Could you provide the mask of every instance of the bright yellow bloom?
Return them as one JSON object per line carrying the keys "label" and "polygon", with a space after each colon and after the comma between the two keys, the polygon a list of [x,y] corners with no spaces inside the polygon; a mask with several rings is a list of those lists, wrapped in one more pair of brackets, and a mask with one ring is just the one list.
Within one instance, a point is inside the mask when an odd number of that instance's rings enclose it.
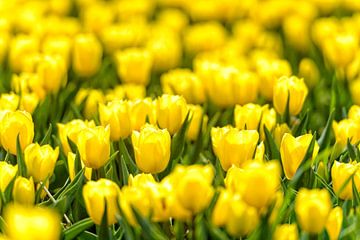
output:
{"label": "bright yellow bloom", "polygon": [[329,235],[330,239],[331,240],[337,240],[339,237],[341,230],[343,219],[343,211],[341,207],[337,206],[331,210],[326,223],[326,229]]}
{"label": "bright yellow bloom", "polygon": [[134,101],[129,101],[130,116],[131,124],[131,129],[139,131],[144,124],[145,124],[148,118],[149,123],[155,125],[156,123],[156,102],[149,98],[145,98],[143,99],[138,99]]}
{"label": "bright yellow bloom", "polygon": [[100,68],[102,60],[102,48],[100,43],[93,34],[80,34],[75,36],[73,48],[73,59],[72,59],[74,71],[81,77],[90,77],[98,72]]}
{"label": "bright yellow bloom", "polygon": [[360,139],[360,126],[359,122],[353,119],[344,119],[339,122],[333,121],[332,125],[336,141],[340,146],[344,147],[349,139],[352,144],[356,144]]}
{"label": "bright yellow bloom", "polygon": [[355,104],[360,105],[360,78],[358,78],[354,80],[349,84],[349,88],[351,95],[352,99],[354,103]]}
{"label": "bright yellow bloom", "polygon": [[285,123],[281,123],[283,124],[277,124],[277,125],[274,129],[273,135],[275,142],[276,143],[278,147],[280,147],[283,136],[287,133],[291,134],[291,130],[287,124]]}
{"label": "bright yellow bloom", "polygon": [[[331,169],[331,174],[333,183],[333,187],[335,192],[341,199],[346,200],[353,199],[353,190],[352,192],[353,186],[351,177],[354,173],[354,179],[355,185],[358,190],[360,189],[360,171],[358,171],[360,164],[355,161],[353,161],[349,163],[343,163],[336,161],[335,161]],[[343,188],[341,192],[338,192],[342,189],[340,188]]]}
{"label": "bright yellow bloom", "polygon": [[44,41],[42,46],[42,50],[45,54],[50,55],[56,55],[60,56],[64,60],[66,68],[69,67],[70,60],[70,56],[72,44],[71,38],[70,38],[66,36],[59,36],[53,37],[55,36],[48,36]]}
{"label": "bright yellow bloom", "polygon": [[131,133],[131,125],[130,118],[129,105],[127,101],[121,101],[116,101],[110,102],[106,105],[100,104],[99,107],[99,113],[100,121],[102,126],[110,125],[110,135],[112,141],[117,141],[121,139],[119,138],[124,138],[128,137]]}
{"label": "bright yellow bloom", "polygon": [[23,93],[20,100],[20,105],[19,109],[22,110],[26,111],[32,114],[36,108],[39,102],[39,97],[34,93]]}
{"label": "bright yellow bloom", "polygon": [[96,2],[94,3],[89,5],[88,7],[82,8],[82,13],[84,25],[85,29],[96,34],[99,34],[102,30],[104,28],[112,23],[115,17],[115,11],[113,7],[110,3],[104,2]]}
{"label": "bright yellow bloom", "polygon": [[1,33],[0,36],[0,64],[2,65],[4,61],[8,51],[9,47],[9,35],[5,33]]}
{"label": "bright yellow bloom", "polygon": [[[285,176],[290,180],[295,174],[306,154],[310,144],[313,137],[312,134],[306,134],[295,138],[295,137],[288,133],[285,133],[282,139],[280,149],[282,165],[283,165]],[[312,155],[312,162],[318,154],[319,146],[316,141],[315,144]]]}
{"label": "bright yellow bloom", "polygon": [[18,165],[14,166],[4,161],[0,161],[0,188],[1,192],[5,192],[5,191],[7,187],[11,181],[15,176],[18,170],[17,166]]}
{"label": "bright yellow bloom", "polygon": [[27,205],[33,205],[35,201],[35,188],[34,183],[32,177],[29,179],[19,176],[18,176],[15,180],[12,192],[13,197],[14,201],[20,204]]}
{"label": "bright yellow bloom", "polygon": [[101,126],[97,126],[92,128],[90,127],[80,130],[77,140],[77,146],[82,160],[85,166],[89,168],[98,169],[106,164],[109,159],[110,155],[110,130],[109,126],[105,127]]}
{"label": "bright yellow bloom", "polygon": [[326,189],[321,190],[317,189],[308,190],[303,188],[299,190],[295,200],[295,211],[298,223],[303,230],[308,233],[313,234],[317,234],[321,232],[324,228],[330,212],[332,207],[331,202],[330,195]]}
{"label": "bright yellow bloom", "polygon": [[97,181],[90,181],[85,184],[83,188],[83,196],[87,212],[95,224],[100,225],[104,214],[105,208],[105,203],[106,201],[107,213],[107,222],[109,226],[117,222],[116,215],[119,215],[118,202],[120,194],[120,190],[117,184],[107,179],[100,179]]}
{"label": "bright yellow bloom", "polygon": [[187,106],[186,101],[182,96],[164,94],[164,95],[160,96],[156,101],[157,117],[158,124],[160,128],[165,128],[169,131],[171,135],[175,134],[181,127],[185,120],[188,110]]}
{"label": "bright yellow bloom", "polygon": [[360,120],[360,106],[356,105],[352,105],[349,110],[348,114],[348,118],[351,119],[358,121]]}
{"label": "bright yellow bloom", "polygon": [[9,63],[11,67],[14,72],[19,72],[23,70],[25,58],[30,55],[38,52],[39,48],[39,43],[37,38],[33,36],[20,34],[15,37],[11,40],[10,46],[9,59]]}
{"label": "bright yellow bloom", "polygon": [[286,106],[289,97],[289,113],[292,115],[296,115],[300,113],[302,109],[305,100],[308,93],[308,90],[303,80],[293,76],[291,77],[282,77],[276,82],[274,86],[274,91],[273,102],[275,108],[279,114],[284,114],[286,110]]}
{"label": "bright yellow bloom", "polygon": [[189,118],[191,118],[191,121],[188,128],[187,135],[186,135],[189,140],[195,141],[197,139],[200,129],[202,123],[202,128],[203,132],[205,127],[206,128],[207,123],[208,119],[207,115],[204,115],[203,110],[203,108],[199,105],[189,105],[191,104],[188,105],[189,111]]}
{"label": "bright yellow bloom", "polygon": [[0,110],[3,110],[16,111],[19,105],[20,99],[20,98],[17,94],[13,93],[8,93],[10,94],[4,93],[0,95]]}
{"label": "bright yellow bloom", "polygon": [[133,48],[128,49],[124,50],[115,54],[118,75],[122,82],[128,83],[147,85],[149,84],[152,65],[152,59],[151,55],[149,51],[145,49]]}
{"label": "bright yellow bloom", "polygon": [[[67,160],[69,173],[69,177],[71,181],[73,181],[75,177],[75,162],[76,154],[69,152],[67,156]],[[87,180],[91,180],[92,173],[92,169],[90,168],[85,167],[84,163],[81,160],[81,168],[85,168],[85,172],[84,174]]]}
{"label": "bright yellow bloom", "polygon": [[[292,45],[295,49],[301,52],[305,52],[308,51],[310,44],[310,36],[309,32],[310,28],[310,20],[306,19],[298,14],[292,14],[284,18],[283,23],[283,28],[284,34],[288,43],[288,44]],[[300,34],[303,37],[299,37]]]}
{"label": "bright yellow bloom", "polygon": [[189,20],[187,14],[182,11],[178,9],[172,8],[166,8],[162,10],[161,10],[157,16],[157,22],[162,25],[163,25],[171,29],[175,32],[180,33],[188,24]]}
{"label": "bright yellow bloom", "polygon": [[298,74],[300,78],[303,78],[306,84],[309,88],[312,88],[316,86],[320,79],[320,73],[318,68],[316,64],[312,59],[308,58],[304,58],[300,61],[299,68],[299,74]]}
{"label": "bright yellow bloom", "polygon": [[273,239],[280,240],[298,240],[299,238],[299,236],[297,226],[296,224],[281,224],[283,225],[278,225],[275,230],[273,237]]}
{"label": "bright yellow bloom", "polygon": [[120,84],[122,85],[118,85],[113,88],[108,90],[106,95],[105,97],[107,102],[118,100],[128,99],[129,100],[136,100],[145,98],[146,94],[146,90],[145,86],[141,85],[133,84]]}
{"label": "bright yellow bloom", "polygon": [[47,208],[24,206],[16,204],[11,204],[6,207],[4,213],[4,219],[7,224],[6,233],[9,238],[13,240],[56,240],[60,239],[61,227],[61,219],[57,212],[53,209]]}
{"label": "bright yellow bloom", "polygon": [[98,107],[99,103],[103,103],[105,102],[105,98],[102,91],[97,89],[80,89],[77,93],[76,97],[75,98],[75,102],[78,106],[79,105],[85,100],[85,104],[84,106],[83,113],[86,119],[90,119],[94,117],[98,110]]}
{"label": "bright yellow bloom", "polygon": [[212,128],[211,133],[212,144],[215,155],[219,158],[222,168],[226,171],[233,165],[239,167],[248,160],[252,159],[259,139],[259,133],[255,130],[239,130],[235,128],[229,127],[225,127],[221,128]]}
{"label": "bright yellow bloom", "polygon": [[21,150],[23,151],[33,140],[34,136],[34,124],[31,115],[27,112],[18,110],[14,112],[6,112],[1,121],[0,134],[1,141],[1,145],[8,151],[12,154],[16,155],[16,147],[17,137],[19,136]]}
{"label": "bright yellow bloom", "polygon": [[136,163],[140,170],[146,173],[158,173],[163,171],[167,166],[169,162],[170,158],[171,142],[171,138],[169,132],[165,129],[158,129],[157,127],[147,124],[142,127],[140,131],[133,131],[131,138],[134,149],[135,155],[135,159]]}
{"label": "bright yellow bloom", "polygon": [[27,172],[29,175],[33,177],[35,182],[45,181],[47,177],[50,177],[53,173],[55,166],[57,160],[59,155],[59,149],[57,146],[54,150],[50,145],[46,145],[40,146],[37,142],[36,144],[32,143],[25,148],[24,154],[24,158],[26,166]]}

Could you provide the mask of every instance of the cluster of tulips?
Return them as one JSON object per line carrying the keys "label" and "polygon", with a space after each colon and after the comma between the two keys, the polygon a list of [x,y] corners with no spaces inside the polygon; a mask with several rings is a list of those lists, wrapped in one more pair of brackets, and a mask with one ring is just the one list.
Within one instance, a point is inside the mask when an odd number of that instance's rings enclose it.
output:
{"label": "cluster of tulips", "polygon": [[360,239],[360,212],[360,0],[194,0],[0,0],[0,240],[143,239],[271,239],[277,240],[318,239]]}

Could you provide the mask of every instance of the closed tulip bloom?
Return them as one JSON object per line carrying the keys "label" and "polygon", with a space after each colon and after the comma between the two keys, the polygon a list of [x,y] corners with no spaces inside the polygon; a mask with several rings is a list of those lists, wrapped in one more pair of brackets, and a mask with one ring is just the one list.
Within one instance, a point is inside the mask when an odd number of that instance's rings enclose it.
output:
{"label": "closed tulip bloom", "polygon": [[189,105],[191,104],[188,105],[189,111],[189,116],[191,119],[187,133],[186,137],[190,140],[194,142],[197,138],[198,137],[201,125],[202,123],[202,129],[205,129],[207,124],[208,119],[207,115],[204,115],[203,110],[203,108],[199,105]]}
{"label": "closed tulip bloom", "polygon": [[352,144],[356,144],[360,139],[360,126],[359,122],[353,119],[344,119],[338,122],[334,121],[332,125],[336,141],[340,146],[344,147],[349,139]]}
{"label": "closed tulip bloom", "polygon": [[262,106],[251,103],[247,104],[242,106],[240,105],[236,105],[235,107],[234,114],[235,124],[237,129],[241,130],[245,129],[250,130],[258,130],[260,122],[262,115]]}
{"label": "closed tulip bloom", "polygon": [[341,231],[343,219],[343,211],[341,207],[340,206],[336,206],[338,207],[333,208],[330,213],[327,220],[326,225],[326,229],[330,240],[337,240],[339,237]]}
{"label": "closed tulip bloom", "polygon": [[17,204],[10,204],[5,208],[4,215],[4,219],[7,224],[6,227],[6,233],[9,238],[13,240],[55,240],[60,239],[61,227],[61,218],[55,210],[48,208],[25,206]]}
{"label": "closed tulip bloom", "polygon": [[5,191],[7,187],[11,181],[15,176],[18,170],[17,166],[18,165],[14,166],[4,161],[0,161],[0,188],[1,192],[5,192]]}
{"label": "closed tulip bloom", "polygon": [[325,189],[320,190],[316,189],[309,190],[304,188],[299,190],[295,200],[295,211],[298,222],[302,230],[308,233],[313,234],[317,234],[321,232],[324,228],[326,224],[328,217],[332,207],[329,192]]}
{"label": "closed tulip bloom", "polygon": [[[225,226],[231,213],[231,203],[234,197],[234,193],[233,192],[226,189],[221,189],[220,193],[212,213],[212,218],[211,216],[212,223],[216,226],[220,227]],[[239,197],[238,194],[237,197]]]}
{"label": "closed tulip bloom", "polygon": [[354,181],[356,189],[360,190],[360,171],[358,171],[360,166],[360,164],[355,161],[353,161],[349,163],[343,163],[336,161],[335,161],[331,169],[331,173],[333,184],[333,188],[335,192],[339,197],[340,198],[344,200],[349,200],[353,199],[353,184],[351,178],[352,175],[354,175]]}
{"label": "closed tulip bloom", "polygon": [[110,135],[112,141],[117,141],[123,138],[128,137],[131,133],[131,127],[130,116],[129,105],[127,101],[114,101],[107,104],[108,105],[99,104],[99,113],[100,121],[102,126],[110,125]]}
{"label": "closed tulip bloom", "polygon": [[281,224],[283,225],[278,225],[275,230],[273,237],[273,239],[280,240],[298,240],[299,238],[299,236],[297,226],[296,224]]}
{"label": "closed tulip bloom", "polygon": [[70,58],[71,49],[72,45],[71,38],[66,36],[55,36],[57,37],[50,36],[45,39],[42,46],[42,50],[45,54],[52,55],[56,55],[60,56],[64,60],[66,68],[69,68]]}
{"label": "closed tulip bloom", "polygon": [[289,113],[292,115],[298,115],[301,111],[307,95],[308,94],[308,90],[303,80],[293,76],[291,77],[282,77],[275,83],[274,88],[274,95],[273,100],[276,111],[280,114],[284,114],[286,110],[286,106],[289,97]]}
{"label": "closed tulip bloom", "polygon": [[[281,159],[284,170],[285,175],[287,179],[291,179],[295,174],[306,154],[310,144],[313,137],[311,134],[306,134],[295,138],[295,137],[288,133],[285,133],[282,139],[280,149]],[[319,146],[316,141],[312,155],[312,162],[318,154]]]}
{"label": "closed tulip bloom", "polygon": [[199,104],[204,102],[206,98],[205,91],[202,80],[194,73],[188,69],[174,69],[166,73],[161,76],[161,82],[162,88],[164,93],[168,94],[172,94],[181,95],[185,98],[188,103]]}
{"label": "closed tulip bloom", "polygon": [[85,166],[89,168],[98,169],[105,165],[109,159],[110,155],[110,128],[108,127],[98,126],[93,128],[85,128],[80,131],[78,137],[77,142],[77,146],[82,160]]}
{"label": "closed tulip bloom", "polygon": [[102,61],[102,48],[100,43],[93,34],[79,34],[75,36],[73,48],[73,66],[74,70],[79,76],[84,77],[91,77],[99,71]]}
{"label": "closed tulip bloom", "polygon": [[19,136],[21,150],[23,151],[33,140],[34,136],[34,124],[31,116],[28,112],[17,110],[19,111],[5,113],[1,121],[0,133],[1,143],[5,150],[10,152],[12,154],[16,155],[16,147],[17,137]]}
{"label": "closed tulip bloom", "polygon": [[358,78],[356,79],[351,82],[350,81],[349,88],[351,94],[351,97],[354,103],[355,104],[360,105],[360,78]]}
{"label": "closed tulip bloom", "polygon": [[131,129],[139,131],[141,128],[147,121],[148,120],[150,124],[156,125],[156,102],[149,98],[145,98],[143,99],[138,99],[133,101],[129,101],[130,116],[131,124]]}
{"label": "closed tulip bloom", "polygon": [[77,94],[75,98],[75,103],[80,106],[85,99],[85,104],[82,112],[84,116],[86,119],[90,119],[94,117],[98,111],[98,107],[100,103],[104,103],[105,101],[105,97],[102,91],[98,89],[80,89],[77,93]]}
{"label": "closed tulip bloom", "polygon": [[[71,181],[73,181],[75,177],[75,164],[76,154],[69,152],[67,156],[68,169],[69,173],[69,177]],[[90,168],[85,167],[84,163],[81,160],[81,168],[85,168],[85,172],[84,174],[87,180],[91,180],[92,173],[92,169]]]}
{"label": "closed tulip bloom", "polygon": [[13,93],[9,93],[9,94],[4,93],[0,95],[0,110],[3,110],[16,111],[19,105],[20,99],[20,98],[17,94]]}
{"label": "closed tulip bloom", "polygon": [[32,114],[36,108],[40,100],[38,96],[34,93],[23,93],[20,100],[20,105],[19,109],[22,110],[26,111]]}
{"label": "closed tulip bloom", "polygon": [[171,138],[169,132],[165,129],[158,129],[157,127],[147,124],[142,127],[140,131],[133,131],[131,138],[134,149],[136,163],[140,170],[146,173],[158,173],[163,171],[167,166],[169,162],[170,158],[171,142]]}
{"label": "closed tulip bloom", "polygon": [[245,162],[250,159],[252,159],[259,139],[259,133],[255,130],[239,130],[235,128],[229,127],[224,127],[222,128],[212,128],[211,133],[212,144],[215,155],[219,158],[222,168],[226,171],[233,165],[240,167]]}
{"label": "closed tulip bloom", "polygon": [[157,118],[158,123],[159,127],[163,129],[166,128],[171,135],[175,134],[181,127],[185,120],[188,110],[187,105],[185,99],[181,96],[164,94],[156,100]]}
{"label": "closed tulip bloom", "polygon": [[278,147],[280,147],[283,136],[287,133],[291,134],[291,130],[287,124],[285,123],[281,123],[283,124],[278,124],[274,129],[273,135],[275,142],[276,143]]}
{"label": "closed tulip bloom", "polygon": [[[226,182],[226,186],[241,195],[243,200],[249,205],[257,208],[258,209],[269,206],[273,199],[273,197],[277,191],[280,185],[281,170],[279,164],[275,161],[271,161],[266,163],[252,162],[245,165],[242,170],[238,169],[235,167],[230,168],[227,173]],[[256,184],[257,188],[253,188],[253,184]]]}
{"label": "closed tulip bloom", "polygon": [[348,118],[351,119],[359,121],[360,119],[360,106],[358,105],[352,105],[349,110],[348,113]]}
{"label": "closed tulip bloom", "polygon": [[85,184],[83,188],[83,196],[87,212],[95,224],[100,225],[104,214],[105,208],[105,202],[107,209],[107,222],[109,226],[117,222],[116,215],[119,215],[118,202],[120,194],[120,190],[117,184],[107,179],[100,179],[97,181],[90,181]]}
{"label": "closed tulip bloom", "polygon": [[10,46],[9,59],[9,63],[11,67],[14,72],[20,72],[23,68],[24,63],[26,56],[33,54],[38,52],[39,48],[39,43],[37,38],[33,37],[33,36],[20,34],[11,40]]}
{"label": "closed tulip bloom", "polygon": [[15,180],[12,193],[14,201],[20,204],[27,205],[33,205],[35,201],[35,188],[34,183],[32,177],[29,179],[19,176],[15,179]]}
{"label": "closed tulip bloom", "polygon": [[264,125],[270,132],[275,128],[275,127],[277,120],[276,112],[274,108],[269,108],[269,104],[268,106],[267,104],[262,107],[262,116],[260,124],[260,139],[264,141],[265,139]]}
{"label": "closed tulip bloom", "polygon": [[54,150],[50,145],[46,145],[40,146],[37,142],[36,144],[32,143],[25,148],[24,154],[24,158],[28,174],[33,177],[35,182],[45,181],[47,177],[52,176],[55,166],[57,160],[59,155],[59,149],[57,146]]}
{"label": "closed tulip bloom", "polygon": [[60,140],[62,145],[62,148],[65,154],[67,155],[71,150],[68,140],[68,138],[73,142],[76,144],[79,133],[82,129],[89,127],[95,127],[95,123],[92,121],[84,121],[79,119],[75,119],[65,124],[59,123],[57,124],[59,135]]}
{"label": "closed tulip bloom", "polygon": [[299,77],[303,78],[307,86],[309,86],[309,88],[312,88],[316,86],[320,79],[320,73],[318,68],[316,64],[312,59],[308,58],[304,58],[300,61],[299,68]]}
{"label": "closed tulip bloom", "polygon": [[115,57],[116,59],[118,75],[122,82],[126,83],[141,84],[147,86],[150,80],[150,76],[152,65],[152,59],[151,54],[148,50],[135,48],[130,48],[123,51],[116,53]]}

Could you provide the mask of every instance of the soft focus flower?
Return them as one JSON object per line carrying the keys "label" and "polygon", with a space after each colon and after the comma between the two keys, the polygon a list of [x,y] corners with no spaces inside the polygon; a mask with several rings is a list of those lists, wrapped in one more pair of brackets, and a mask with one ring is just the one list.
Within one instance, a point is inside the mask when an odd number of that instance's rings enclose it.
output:
{"label": "soft focus flower", "polygon": [[343,220],[343,211],[341,207],[337,206],[331,210],[326,223],[326,229],[329,235],[330,239],[330,240],[334,240],[338,239],[340,234]]}
{"label": "soft focus flower", "polygon": [[300,61],[299,68],[299,74],[298,74],[300,78],[303,78],[306,84],[309,88],[313,88],[320,80],[320,73],[318,68],[316,64],[312,59],[308,58],[304,58]]}
{"label": "soft focus flower", "polygon": [[138,99],[133,101],[129,101],[130,116],[131,128],[133,130],[137,130],[139,131],[143,125],[147,122],[154,125],[156,124],[156,102],[149,98],[145,98],[143,99]]}
{"label": "soft focus flower", "polygon": [[17,172],[17,166],[18,165],[14,166],[4,161],[0,161],[0,188],[1,192],[5,192],[6,189],[9,184],[15,176]]}
{"label": "soft focus flower", "polygon": [[278,225],[275,230],[273,237],[274,239],[281,240],[298,240],[299,238],[298,230],[296,224],[285,224],[281,225]]}
{"label": "soft focus flower", "polygon": [[80,89],[77,93],[76,97],[75,98],[75,104],[80,105],[85,101],[83,108],[83,113],[86,119],[89,119],[93,118],[96,114],[98,110],[99,103],[104,103],[105,99],[104,95],[101,90],[95,89]]}
{"label": "soft focus flower", "polygon": [[[199,131],[201,135],[200,129],[204,130],[205,126],[206,127],[208,119],[207,115],[204,115],[204,111],[202,107],[199,105],[188,105],[189,111],[189,118],[191,119],[187,133],[187,135],[186,135],[188,139],[194,141],[198,138],[199,133]],[[202,127],[201,125],[202,123]]]}
{"label": "soft focus flower", "polygon": [[334,191],[339,197],[340,198],[345,200],[352,199],[353,199],[353,185],[351,177],[354,175],[353,177],[356,189],[360,189],[360,173],[358,170],[360,166],[357,162],[353,161],[349,163],[343,163],[336,161],[334,161],[334,163],[331,169],[331,173],[333,184]]}
{"label": "soft focus flower", "polygon": [[12,194],[14,201],[20,204],[26,205],[30,205],[34,204],[35,200],[35,188],[34,183],[32,177],[29,179],[19,176],[15,179]]}

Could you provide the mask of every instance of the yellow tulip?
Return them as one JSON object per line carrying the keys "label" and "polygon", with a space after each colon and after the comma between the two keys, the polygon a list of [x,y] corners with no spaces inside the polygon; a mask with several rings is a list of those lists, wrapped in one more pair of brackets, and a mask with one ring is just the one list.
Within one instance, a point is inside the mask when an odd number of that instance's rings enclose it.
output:
{"label": "yellow tulip", "polygon": [[320,78],[320,73],[316,64],[312,59],[308,58],[304,58],[300,61],[299,68],[299,77],[304,79],[305,82],[308,87],[311,88],[315,87],[318,82],[319,82]]}
{"label": "yellow tulip", "polygon": [[125,138],[129,136],[131,132],[131,126],[130,118],[129,105],[127,101],[114,101],[107,104],[108,105],[99,104],[99,113],[100,121],[102,126],[110,125],[110,135],[112,141],[117,141],[121,139],[121,138]]}
{"label": "yellow tulip", "polygon": [[131,138],[134,149],[136,163],[140,170],[146,173],[158,173],[163,171],[167,166],[169,162],[170,158],[171,142],[171,138],[169,132],[165,129],[158,129],[157,127],[147,124],[142,127],[140,131],[133,131]]}
{"label": "yellow tulip", "polygon": [[298,223],[303,230],[308,233],[313,234],[317,234],[321,232],[324,228],[330,212],[331,210],[331,201],[329,193],[325,188],[321,190],[317,189],[308,190],[303,188],[299,190],[295,200],[295,211]]}
{"label": "yellow tulip", "polygon": [[360,106],[356,105],[352,105],[349,110],[348,113],[348,118],[351,119],[358,121],[360,120]]}
{"label": "yellow tulip", "polygon": [[260,138],[261,140],[265,140],[265,137],[264,126],[271,132],[274,128],[276,124],[277,120],[276,112],[274,108],[269,108],[269,106],[268,105],[264,105],[262,108],[262,116],[260,124]]}
{"label": "yellow tulip", "polygon": [[212,144],[215,155],[219,158],[222,168],[226,171],[233,165],[239,167],[248,160],[253,158],[254,153],[259,139],[259,133],[255,130],[239,130],[235,128],[229,127],[224,127],[222,128],[212,128],[211,133]]}
{"label": "yellow tulip", "polygon": [[[336,161],[335,161],[331,169],[331,174],[333,183],[333,187],[335,192],[339,197],[340,198],[344,200],[348,200],[353,199],[353,190],[352,192],[353,186],[351,177],[354,173],[354,179],[355,185],[358,190],[360,189],[360,171],[358,171],[360,164],[355,161],[353,161],[349,163],[343,163]],[[340,188],[343,188],[341,192],[338,192],[342,189]],[[347,180],[350,179],[349,181]]]}
{"label": "yellow tulip", "polygon": [[[71,181],[73,181],[75,177],[75,162],[76,154],[69,152],[67,156],[67,160],[69,173],[69,177]],[[81,160],[81,168],[85,168],[85,172],[84,174],[87,180],[91,180],[92,173],[92,169],[90,168],[85,167],[83,162]]]}
{"label": "yellow tulip", "polygon": [[77,93],[77,94],[75,98],[75,102],[78,106],[79,105],[85,100],[85,104],[84,106],[83,113],[86,119],[90,119],[94,117],[98,111],[99,102],[100,103],[104,103],[105,99],[103,92],[97,89],[80,89]]}
{"label": "yellow tulip", "polygon": [[354,102],[354,104],[360,105],[360,78],[358,78],[356,79],[351,82],[350,81],[349,88],[353,102]]}
{"label": "yellow tulip", "polygon": [[70,67],[69,66],[70,60],[70,55],[71,51],[72,43],[70,38],[66,36],[59,36],[53,37],[55,36],[48,36],[44,41],[42,46],[42,50],[45,54],[50,55],[57,55],[61,57],[64,61],[66,68]]}
{"label": "yellow tulip", "polygon": [[341,230],[343,219],[343,211],[341,207],[337,206],[338,207],[333,208],[330,213],[327,220],[326,225],[326,229],[328,233],[330,240],[337,240],[339,237]]}
{"label": "yellow tulip", "polygon": [[25,58],[30,55],[38,52],[39,48],[39,44],[38,39],[33,36],[20,34],[11,40],[10,46],[9,59],[9,63],[11,67],[14,72],[19,72],[23,70]]}
{"label": "yellow tulip", "polygon": [[6,112],[1,121],[0,133],[1,145],[8,151],[12,154],[16,154],[16,149],[17,137],[19,136],[21,150],[23,151],[33,140],[34,136],[34,124],[31,115],[27,112],[18,110],[14,112]]}
{"label": "yellow tulip", "polygon": [[291,130],[287,124],[285,123],[281,123],[283,124],[277,124],[277,125],[274,129],[273,135],[274,137],[275,143],[276,143],[278,147],[280,147],[283,136],[287,133],[291,134]]}
{"label": "yellow tulip", "polygon": [[[309,32],[310,28],[310,21],[302,16],[298,14],[292,14],[292,15],[285,17],[283,21],[283,29],[285,37],[288,43],[292,46],[297,50],[301,52],[305,52],[308,51],[310,44],[310,36]],[[304,37],[299,38],[299,34]]]}
{"label": "yellow tulip", "polygon": [[0,109],[3,110],[16,111],[19,105],[20,99],[20,98],[17,94],[13,93],[9,93],[9,94],[4,93],[0,95]]}
{"label": "yellow tulip", "polygon": [[17,166],[18,165],[14,166],[4,161],[0,161],[0,188],[1,192],[5,192],[6,189],[9,184],[15,176],[18,170]]}
{"label": "yellow tulip", "polygon": [[235,107],[234,114],[235,124],[237,129],[241,130],[245,129],[250,130],[258,130],[260,122],[262,115],[262,106],[251,103],[247,104],[242,106],[240,105],[236,105]]}
{"label": "yellow tulip", "polygon": [[57,160],[59,155],[59,149],[57,146],[54,150],[50,145],[46,145],[40,146],[37,142],[36,144],[32,143],[25,148],[24,155],[24,160],[26,165],[27,173],[34,178],[34,181],[37,182],[45,181],[47,177],[50,177],[53,173],[55,166]]}
{"label": "yellow tulip", "polygon": [[115,17],[115,11],[113,7],[109,3],[103,2],[93,2],[95,3],[89,5],[88,7],[82,8],[83,16],[83,20],[85,29],[96,34],[100,33],[102,29],[111,24]]}
{"label": "yellow tulip", "polygon": [[187,15],[182,11],[178,9],[172,8],[166,8],[162,10],[161,10],[157,16],[157,21],[158,23],[166,26],[176,32],[179,33],[188,25],[189,20]]}
{"label": "yellow tulip", "polygon": [[101,126],[90,128],[85,128],[81,130],[78,135],[77,142],[77,146],[82,160],[85,166],[89,168],[98,169],[102,167],[106,164],[109,159],[110,155],[110,131],[109,126],[105,127]]}
{"label": "yellow tulip", "polygon": [[189,111],[189,118],[191,119],[186,136],[189,140],[194,141],[197,139],[200,129],[202,123],[202,129],[203,131],[206,127],[208,119],[207,115],[203,115],[203,108],[199,105],[189,105],[191,104],[188,105]]}
{"label": "yellow tulip", "polygon": [[116,216],[119,214],[118,203],[119,198],[120,194],[120,190],[117,184],[107,179],[100,179],[97,181],[90,181],[85,184],[83,188],[83,196],[87,212],[95,224],[100,225],[104,214],[105,208],[105,203],[106,201],[107,213],[107,222],[109,226],[117,222]]}
{"label": "yellow tulip", "polygon": [[[285,175],[287,179],[291,179],[295,174],[306,154],[310,144],[313,137],[311,134],[302,135],[296,138],[290,134],[285,133],[282,139],[280,149],[281,159],[284,170]],[[312,155],[312,162],[315,158],[319,150],[319,146],[316,141],[315,144]]]}
{"label": "yellow tulip", "polygon": [[141,84],[147,86],[150,80],[150,76],[152,65],[152,58],[150,53],[148,50],[135,48],[130,48],[120,52],[117,52],[115,55],[118,75],[122,82],[126,83]]}
{"label": "yellow tulip", "polygon": [[15,179],[15,180],[12,193],[14,201],[20,204],[27,205],[33,205],[35,201],[35,188],[34,183],[32,177],[29,179],[19,176]]}
{"label": "yellow tulip", "polygon": [[278,225],[275,230],[273,237],[273,239],[280,240],[298,240],[299,238],[298,230],[296,224],[281,224],[283,225]]}
{"label": "yellow tulip", "polygon": [[72,59],[74,71],[81,77],[91,77],[99,71],[101,65],[102,59],[102,48],[100,43],[93,34],[80,34],[75,36],[73,48],[73,59]]}
{"label": "yellow tulip", "polygon": [[156,100],[157,118],[158,123],[159,127],[163,129],[166,128],[171,135],[175,134],[181,127],[185,120],[188,110],[187,105],[185,99],[181,96],[164,94]]}
{"label": "yellow tulip", "polygon": [[293,76],[291,77],[282,77],[276,82],[274,86],[274,91],[273,102],[275,108],[279,114],[285,114],[287,102],[289,98],[289,113],[292,115],[298,115],[301,111],[307,95],[308,94],[308,90],[303,80]]}
{"label": "yellow tulip", "polygon": [[336,141],[342,147],[346,146],[345,145],[349,139],[352,144],[356,144],[360,139],[360,125],[357,120],[351,119],[344,119],[339,122],[333,121],[332,125]]}
{"label": "yellow tulip", "polygon": [[34,93],[23,93],[20,100],[20,105],[19,109],[22,110],[26,111],[32,114],[36,108],[39,102],[40,101],[38,96]]}
{"label": "yellow tulip", "polygon": [[218,227],[225,226],[231,213],[231,204],[234,197],[234,193],[226,189],[221,189],[220,193],[212,213],[212,215],[211,219],[213,224]]}
{"label": "yellow tulip", "polygon": [[145,99],[138,99],[133,101],[129,101],[130,116],[131,124],[131,129],[139,131],[143,125],[145,125],[147,119],[148,119],[150,124],[156,124],[156,104],[152,99],[148,98],[143,98]]}
{"label": "yellow tulip", "polygon": [[5,208],[4,213],[4,219],[7,224],[6,227],[6,233],[9,238],[13,240],[55,240],[60,239],[61,227],[61,218],[55,210],[48,208],[34,207],[26,206],[15,204],[10,204]]}
{"label": "yellow tulip", "polygon": [[68,138],[73,142],[76,144],[79,133],[82,129],[90,127],[95,127],[95,123],[92,121],[84,121],[79,119],[75,119],[65,124],[59,123],[57,125],[60,139],[64,153],[67,155],[71,150],[68,140]]}

